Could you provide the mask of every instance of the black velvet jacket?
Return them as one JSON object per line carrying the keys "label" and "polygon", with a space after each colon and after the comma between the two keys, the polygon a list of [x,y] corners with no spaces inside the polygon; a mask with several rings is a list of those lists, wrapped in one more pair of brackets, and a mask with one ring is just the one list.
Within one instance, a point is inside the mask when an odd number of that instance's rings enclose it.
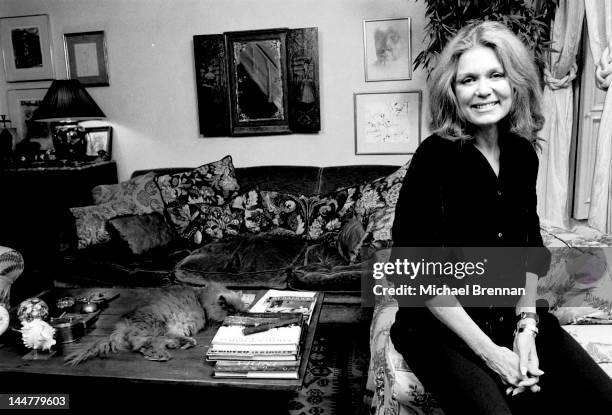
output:
{"label": "black velvet jacket", "polygon": [[550,264],[550,252],[543,246],[536,209],[536,182],[538,166],[538,158],[532,144],[525,139],[511,134],[500,135],[499,142],[500,147],[499,176],[496,175],[486,159],[471,141],[452,141],[433,135],[424,140],[414,155],[404,180],[397,205],[393,229],[394,248],[391,261],[398,257],[396,247],[541,247],[529,251],[520,270],[523,279],[526,270],[541,276],[545,275]]}

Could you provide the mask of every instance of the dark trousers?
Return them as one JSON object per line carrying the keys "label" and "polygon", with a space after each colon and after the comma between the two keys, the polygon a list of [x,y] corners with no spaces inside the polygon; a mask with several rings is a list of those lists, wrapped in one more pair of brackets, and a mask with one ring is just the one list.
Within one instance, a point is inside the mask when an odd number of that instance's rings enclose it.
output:
{"label": "dark trousers", "polygon": [[[499,376],[488,368],[484,362],[458,337],[430,314],[431,319],[422,318],[424,310],[419,310],[419,323],[407,324],[403,322],[394,324],[391,330],[391,338],[397,350],[403,357],[428,392],[432,393],[446,415],[460,414],[479,415],[572,414],[612,414],[612,380],[592,359],[586,352],[560,325],[556,317],[548,313],[540,313],[539,333],[535,340],[541,369],[546,373],[540,377],[541,392],[535,393],[527,390],[515,396],[506,396],[505,391],[507,386],[502,383]],[[499,345],[512,349],[513,335],[515,324],[514,310],[505,309],[482,310],[474,321]],[[404,310],[402,321],[410,314]]]}

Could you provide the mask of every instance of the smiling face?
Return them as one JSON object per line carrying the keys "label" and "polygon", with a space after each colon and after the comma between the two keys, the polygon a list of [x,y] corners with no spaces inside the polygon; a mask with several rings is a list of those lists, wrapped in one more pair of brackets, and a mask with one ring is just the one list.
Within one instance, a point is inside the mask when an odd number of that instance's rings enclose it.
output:
{"label": "smiling face", "polygon": [[454,89],[460,110],[466,121],[473,125],[478,129],[487,129],[495,125],[509,113],[512,103],[512,89],[509,83],[502,65],[492,48],[480,46],[476,46],[462,53],[459,59]]}

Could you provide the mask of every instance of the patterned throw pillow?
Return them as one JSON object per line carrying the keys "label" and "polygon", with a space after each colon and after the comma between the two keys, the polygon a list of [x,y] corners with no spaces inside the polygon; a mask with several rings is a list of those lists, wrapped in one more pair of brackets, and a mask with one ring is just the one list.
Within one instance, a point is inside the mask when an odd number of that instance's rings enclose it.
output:
{"label": "patterned throw pillow", "polygon": [[266,207],[264,205],[261,193],[257,187],[239,194],[232,202],[232,207],[244,210],[244,223],[247,231],[253,233],[258,233],[273,229],[272,215],[267,213]]}
{"label": "patterned throw pillow", "polygon": [[265,216],[266,220],[260,222],[271,223],[270,228],[261,230],[280,228],[295,236],[305,237],[307,230],[308,207],[309,197],[301,195],[298,196],[287,193],[271,191],[263,191],[260,193],[263,207],[261,211]]}
{"label": "patterned throw pillow", "polygon": [[334,239],[348,219],[354,216],[355,204],[359,196],[359,187],[348,187],[323,196],[310,196],[308,206],[308,226],[307,239],[314,241],[320,240],[323,236]]}
{"label": "patterned throw pillow", "polygon": [[159,176],[155,179],[162,196],[168,214],[171,221],[180,235],[185,235],[186,229],[195,218],[200,215],[202,205],[217,206],[225,206],[238,192],[239,186],[235,176],[235,172],[231,156],[227,156],[220,160],[206,164],[187,172]]}
{"label": "patterned throw pillow", "polygon": [[117,184],[109,185],[101,185],[95,186],[92,190],[92,196],[93,200],[96,205],[114,201],[121,201],[132,202],[140,208],[140,213],[146,214],[156,212],[163,212],[163,204],[160,192],[155,183],[154,179],[156,175],[153,171],[146,174]]}
{"label": "patterned throw pillow", "polygon": [[107,230],[106,225],[108,220],[115,217],[125,215],[138,214],[141,208],[132,202],[122,200],[120,201],[113,201],[98,205],[70,208],[71,213],[75,217],[76,231],[78,239],[78,249],[83,249],[89,246],[109,242],[111,238]]}
{"label": "patterned throw pillow", "polygon": [[206,204],[197,204],[190,207],[194,214],[191,221],[182,233],[182,237],[198,247],[201,244],[231,236],[235,236],[240,233],[244,220],[243,211],[232,207],[230,203],[223,206],[213,206]]}
{"label": "patterned throw pillow", "polygon": [[395,209],[399,196],[404,177],[407,171],[410,162],[408,162],[393,173],[386,177],[375,180],[360,187],[359,196],[354,208],[356,216],[361,219],[365,226],[365,233],[361,242],[353,250],[351,257],[351,263],[360,261],[359,254],[362,246],[367,246],[377,249],[384,249],[392,246],[392,237],[391,232],[395,215]]}

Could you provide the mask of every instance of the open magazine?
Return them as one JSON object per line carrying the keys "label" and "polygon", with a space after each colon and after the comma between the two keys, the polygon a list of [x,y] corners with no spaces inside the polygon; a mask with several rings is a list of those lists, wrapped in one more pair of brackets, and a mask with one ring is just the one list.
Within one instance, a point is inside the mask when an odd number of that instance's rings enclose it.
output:
{"label": "open magazine", "polygon": [[254,313],[294,313],[298,312],[303,314],[307,323],[309,322],[317,300],[317,292],[301,291],[275,290],[269,290],[250,308],[249,312]]}

